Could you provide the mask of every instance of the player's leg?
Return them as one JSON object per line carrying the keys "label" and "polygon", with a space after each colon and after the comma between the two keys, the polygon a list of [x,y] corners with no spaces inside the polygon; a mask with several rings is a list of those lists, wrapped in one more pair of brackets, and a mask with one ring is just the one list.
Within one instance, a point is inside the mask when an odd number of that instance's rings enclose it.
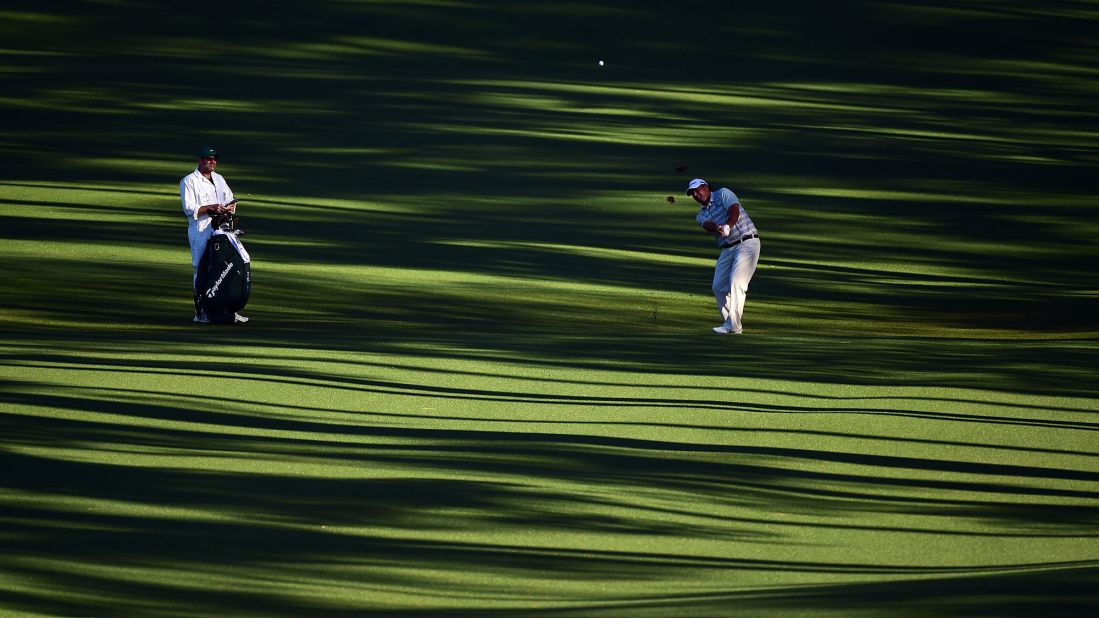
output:
{"label": "player's leg", "polygon": [[731,297],[731,290],[734,252],[730,249],[723,249],[720,254],[716,263],[712,285],[712,289],[718,309],[721,315],[724,327],[730,327],[730,318],[732,314]]}
{"label": "player's leg", "polygon": [[733,250],[734,256],[732,262],[729,284],[730,291],[729,298],[729,318],[727,324],[733,332],[740,332],[742,328],[742,317],[749,283],[757,267],[760,253],[760,243],[757,239],[739,243]]}

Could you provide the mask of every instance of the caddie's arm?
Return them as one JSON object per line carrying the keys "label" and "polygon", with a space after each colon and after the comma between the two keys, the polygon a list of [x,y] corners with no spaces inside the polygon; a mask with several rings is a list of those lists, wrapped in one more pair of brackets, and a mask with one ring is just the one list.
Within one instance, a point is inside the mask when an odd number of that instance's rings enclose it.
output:
{"label": "caddie's arm", "polygon": [[224,204],[213,204],[199,207],[197,216],[202,216],[202,214],[206,214],[235,213],[236,205],[240,200],[236,199],[234,199]]}
{"label": "caddie's arm", "polygon": [[216,203],[203,205],[197,205],[198,199],[198,193],[190,183],[185,179],[180,185],[182,203],[184,212],[188,216],[197,219],[204,215],[217,213],[223,207],[220,203]]}

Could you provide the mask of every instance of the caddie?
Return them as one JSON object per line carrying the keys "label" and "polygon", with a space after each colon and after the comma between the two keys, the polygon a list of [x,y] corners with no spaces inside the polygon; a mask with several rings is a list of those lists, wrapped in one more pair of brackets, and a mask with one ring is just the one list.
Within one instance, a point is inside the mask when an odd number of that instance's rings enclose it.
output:
{"label": "caddie", "polygon": [[[188,238],[191,250],[193,271],[192,288],[196,283],[199,264],[205,252],[208,241],[213,231],[211,215],[225,212],[233,213],[236,209],[233,193],[222,176],[215,171],[218,164],[219,154],[213,147],[206,146],[200,149],[197,155],[197,165],[195,171],[183,178],[180,183],[180,190],[183,212],[188,219]],[[195,309],[194,321],[204,323],[208,321],[199,308],[197,290],[194,295]],[[239,316],[241,322],[248,320],[244,316]]]}

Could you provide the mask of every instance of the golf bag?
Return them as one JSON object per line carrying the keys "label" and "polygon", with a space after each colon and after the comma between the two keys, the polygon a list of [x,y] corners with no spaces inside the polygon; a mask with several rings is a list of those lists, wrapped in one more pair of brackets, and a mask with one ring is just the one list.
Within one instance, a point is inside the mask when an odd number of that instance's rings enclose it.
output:
{"label": "golf bag", "polygon": [[250,257],[238,237],[240,231],[230,231],[227,225],[223,225],[210,236],[199,266],[195,284],[196,296],[196,311],[204,311],[210,323],[233,323],[235,314],[246,306],[251,292]]}

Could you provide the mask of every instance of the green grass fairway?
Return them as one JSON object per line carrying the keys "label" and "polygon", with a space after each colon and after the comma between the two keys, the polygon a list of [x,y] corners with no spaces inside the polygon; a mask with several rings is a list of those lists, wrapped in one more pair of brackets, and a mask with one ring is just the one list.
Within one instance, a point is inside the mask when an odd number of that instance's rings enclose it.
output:
{"label": "green grass fairway", "polygon": [[[0,567],[0,616],[491,616],[596,617],[735,616],[869,617],[1084,616],[1099,607],[1099,126],[1099,2],[949,1],[600,3],[336,0],[175,5],[147,0],[7,1],[0,10]],[[245,328],[192,325],[190,258],[177,187],[201,145],[213,144],[240,205],[255,280]],[[760,230],[763,246],[740,337],[718,337],[710,281],[715,253],[682,189],[693,175],[736,190]]]}

